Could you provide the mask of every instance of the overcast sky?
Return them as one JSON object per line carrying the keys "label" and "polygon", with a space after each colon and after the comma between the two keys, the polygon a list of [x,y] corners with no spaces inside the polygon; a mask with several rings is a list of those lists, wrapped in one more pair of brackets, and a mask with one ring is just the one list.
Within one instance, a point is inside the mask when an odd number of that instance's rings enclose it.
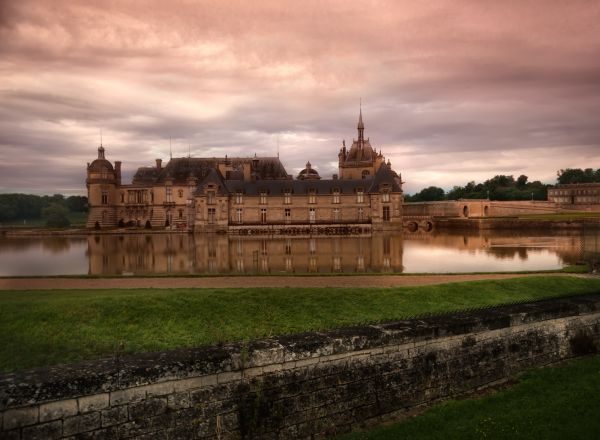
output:
{"label": "overcast sky", "polygon": [[174,156],[218,156],[276,155],[278,140],[281,159],[289,173],[297,173],[308,160],[328,179],[337,169],[337,154],[344,138],[348,144],[354,139],[361,97],[366,137],[391,160],[393,168],[402,174],[408,194],[432,184],[446,189],[499,174],[524,175],[553,184],[557,169],[569,167],[600,167],[600,1],[457,1],[243,1],[156,1],[0,0],[0,192],[85,194],[85,164],[96,157],[101,129],[108,160],[122,160],[126,183],[138,166],[151,165],[157,157],[168,159],[170,136]]}

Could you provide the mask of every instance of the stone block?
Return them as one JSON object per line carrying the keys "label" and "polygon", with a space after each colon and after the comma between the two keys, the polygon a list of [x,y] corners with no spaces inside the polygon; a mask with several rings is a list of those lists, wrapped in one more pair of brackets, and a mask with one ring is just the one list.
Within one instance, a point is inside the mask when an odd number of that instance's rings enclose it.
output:
{"label": "stone block", "polygon": [[22,440],[53,440],[62,437],[62,423],[61,419],[56,421],[50,422],[36,425],[23,428],[22,433]]}
{"label": "stone block", "polygon": [[38,406],[32,406],[28,407],[14,409],[10,409],[4,412],[4,430],[9,430],[20,427],[34,424],[38,422],[39,412]]}
{"label": "stone block", "polygon": [[6,431],[1,431],[0,434],[2,440],[20,440],[21,438],[20,429],[14,429],[16,430]]}
{"label": "stone block", "polygon": [[189,393],[185,392],[175,393],[171,395],[167,396],[167,401],[168,407],[172,409],[176,409],[189,408],[192,404],[191,399]]}
{"label": "stone block", "polygon": [[167,382],[161,382],[145,386],[146,395],[147,397],[154,396],[165,396],[170,394],[174,392],[174,381],[169,381]]}
{"label": "stone block", "polygon": [[126,422],[128,419],[128,413],[126,405],[122,405],[109,408],[101,412],[101,425],[103,428]]}
{"label": "stone block", "polygon": [[63,436],[72,435],[90,431],[100,428],[101,425],[100,420],[100,412],[92,412],[84,414],[66,418],[63,421]]}
{"label": "stone block", "polygon": [[189,391],[193,389],[199,388],[206,385],[206,383],[203,377],[194,377],[190,378],[173,381],[173,390],[175,393]]}
{"label": "stone block", "polygon": [[237,371],[235,372],[228,372],[218,373],[217,377],[217,381],[219,384],[239,380],[241,380],[242,376],[242,375],[241,371]]}
{"label": "stone block", "polygon": [[146,398],[146,390],[142,387],[134,387],[110,392],[110,404],[111,406],[124,404],[132,402],[137,402],[142,400]]}
{"label": "stone block", "polygon": [[107,408],[109,405],[109,393],[102,393],[78,398],[79,408],[79,412],[82,413],[101,410]]}
{"label": "stone block", "polygon": [[136,403],[132,403],[128,405],[129,417],[131,420],[135,420],[148,418],[156,415],[164,413],[167,409],[167,398],[152,398]]}
{"label": "stone block", "polygon": [[76,415],[78,411],[77,399],[69,399],[60,401],[41,404],[39,408],[39,418],[40,422],[43,422],[60,419],[65,417],[72,416]]}

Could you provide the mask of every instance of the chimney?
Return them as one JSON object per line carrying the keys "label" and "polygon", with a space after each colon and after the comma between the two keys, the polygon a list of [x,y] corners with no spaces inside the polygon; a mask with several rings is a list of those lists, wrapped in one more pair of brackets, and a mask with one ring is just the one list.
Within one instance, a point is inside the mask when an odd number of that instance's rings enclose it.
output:
{"label": "chimney", "polygon": [[156,166],[157,170],[159,170],[160,171],[162,167],[162,159],[156,159]]}
{"label": "chimney", "polygon": [[119,185],[121,184],[121,166],[122,162],[120,161],[115,161],[115,175],[118,186]]}

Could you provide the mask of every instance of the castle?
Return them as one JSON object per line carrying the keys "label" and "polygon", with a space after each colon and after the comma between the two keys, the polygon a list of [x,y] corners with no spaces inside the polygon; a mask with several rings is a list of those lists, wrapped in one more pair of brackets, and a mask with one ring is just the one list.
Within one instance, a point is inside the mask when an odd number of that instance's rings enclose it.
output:
{"label": "castle", "polygon": [[156,160],[155,166],[138,168],[130,184],[121,184],[121,161],[110,162],[106,159],[104,146],[99,146],[97,159],[87,165],[87,185],[89,209],[87,227],[98,229],[133,227],[156,229],[214,232],[280,231],[293,233],[311,227],[323,226],[331,229],[357,227],[361,230],[380,230],[401,228],[403,197],[401,177],[370,144],[370,140],[364,138],[364,124],[360,110],[358,125],[358,136],[348,150],[344,141],[338,155],[339,163],[339,174],[334,174],[331,179],[323,179],[309,162],[295,179],[288,174],[278,157],[225,158],[172,158],[164,167],[160,158]]}

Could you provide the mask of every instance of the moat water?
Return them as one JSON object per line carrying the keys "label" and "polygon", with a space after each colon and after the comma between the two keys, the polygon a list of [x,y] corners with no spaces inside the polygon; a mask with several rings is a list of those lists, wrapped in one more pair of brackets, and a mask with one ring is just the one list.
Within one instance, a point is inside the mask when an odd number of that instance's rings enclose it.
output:
{"label": "moat water", "polygon": [[509,231],[445,232],[434,231],[430,233],[413,234],[409,233],[376,234],[366,237],[349,236],[283,237],[247,237],[220,235],[182,234],[149,234],[91,235],[87,237],[42,237],[0,238],[0,276],[79,275],[85,274],[96,275],[205,274],[358,273],[362,272],[385,273],[430,273],[541,270],[558,269],[585,259],[586,255],[600,250],[600,232],[554,231],[539,233]]}

